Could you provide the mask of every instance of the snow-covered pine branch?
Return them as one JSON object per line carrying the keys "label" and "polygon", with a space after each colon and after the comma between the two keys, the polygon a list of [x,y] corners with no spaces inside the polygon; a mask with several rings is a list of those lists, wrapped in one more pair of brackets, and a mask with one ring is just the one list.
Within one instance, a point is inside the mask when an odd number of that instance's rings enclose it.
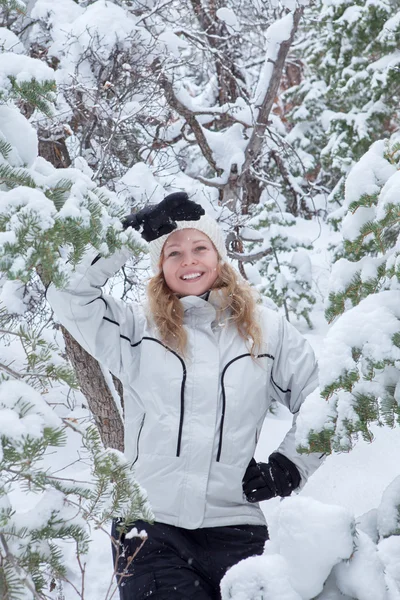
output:
{"label": "snow-covered pine branch", "polygon": [[[59,418],[36,390],[21,381],[3,381],[0,385],[0,595],[3,600],[32,599],[44,600],[60,580],[67,587],[72,586],[82,600],[85,581],[77,579],[74,563],[84,559],[89,550],[93,529],[108,527],[111,518],[119,516],[122,528],[140,517],[151,522],[152,515],[144,493],[133,478],[129,465],[121,453],[114,450],[105,450],[101,443],[98,432],[94,427],[80,425],[72,420]],[[67,455],[61,450],[69,438],[69,445],[83,446],[84,450],[70,465],[63,464]],[[26,502],[23,507],[14,504],[15,499],[22,490]],[[89,465],[77,478],[77,465],[79,461]]]}
{"label": "snow-covered pine branch", "polygon": [[327,402],[321,404],[318,393],[311,396],[306,402],[298,424],[298,443],[305,448],[320,450],[324,452],[350,450],[360,434],[371,442],[373,438],[370,428],[372,423],[384,424],[393,427],[400,423],[400,307],[399,300],[400,278],[400,250],[398,244],[400,229],[399,174],[400,149],[395,133],[391,141],[377,141],[353,168],[347,179],[342,230],[344,242],[344,256],[333,265],[331,277],[331,290],[327,306],[327,317],[336,319],[327,334],[320,360],[320,375],[321,393]]}

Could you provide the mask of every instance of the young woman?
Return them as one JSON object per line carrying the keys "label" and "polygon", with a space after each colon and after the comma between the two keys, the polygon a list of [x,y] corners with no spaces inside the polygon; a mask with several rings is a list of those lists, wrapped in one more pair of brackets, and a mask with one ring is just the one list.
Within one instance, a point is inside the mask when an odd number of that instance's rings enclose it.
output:
{"label": "young woman", "polygon": [[[223,234],[217,223],[183,193],[169,195],[157,206],[146,208],[125,220],[125,227],[136,227],[148,242],[154,276],[148,285],[146,306],[125,303],[102,293],[101,287],[130,257],[125,249],[108,258],[98,257],[81,268],[66,290],[49,287],[48,298],[59,319],[82,346],[121,380],[124,386],[125,414],[125,452],[134,467],[136,476],[147,492],[155,517],[154,525],[137,522],[136,527],[147,531],[148,539],[133,561],[129,560],[138,546],[137,538],[121,540],[123,551],[119,558],[121,600],[140,600],[149,597],[159,600],[207,600],[220,598],[219,583],[227,569],[240,560],[262,552],[268,533],[264,517],[258,502],[278,496],[288,496],[295,489],[301,487],[320,463],[320,455],[298,455],[294,437],[296,416],[304,399],[317,386],[317,367],[312,349],[302,336],[282,317],[256,303],[252,290],[228,262]],[[256,463],[253,457],[262,425],[272,398],[287,406],[294,416],[294,424],[279,447],[265,463]]]}

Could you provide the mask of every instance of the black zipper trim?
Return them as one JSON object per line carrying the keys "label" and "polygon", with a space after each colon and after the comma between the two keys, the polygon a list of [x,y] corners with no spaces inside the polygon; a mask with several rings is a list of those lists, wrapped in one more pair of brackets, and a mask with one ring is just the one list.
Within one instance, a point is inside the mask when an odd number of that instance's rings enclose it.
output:
{"label": "black zipper trim", "polygon": [[[169,351],[177,357],[181,363],[183,371],[180,396],[180,415],[176,456],[180,457],[183,426],[184,414],[184,403],[185,405],[184,390],[186,381],[187,373],[186,366],[183,360],[179,354],[170,348],[159,340],[151,337],[145,336],[137,342],[133,343],[127,336],[120,334],[120,337],[130,342],[131,347],[136,347],[141,344],[143,340],[153,341],[159,344]],[[103,319],[107,321],[120,327],[119,323],[107,317],[103,316]]]}
{"label": "black zipper trim", "polygon": [[108,309],[108,305],[106,301],[102,295],[101,295],[97,297],[88,302],[85,306],[87,306],[94,302],[98,300],[102,300],[104,303],[107,309]]}
{"label": "black zipper trim", "polygon": [[[251,357],[251,353],[246,353],[236,357],[226,364],[222,372],[221,377],[222,399],[222,406],[221,421],[219,442],[217,456],[216,461],[219,463],[222,449],[223,431],[225,415],[226,405],[226,396],[224,384],[224,377],[228,367],[236,361],[242,358],[249,356]],[[263,354],[257,355],[257,358],[267,357],[274,360],[275,357],[267,353]]]}
{"label": "black zipper trim", "polygon": [[273,385],[277,388],[283,393],[291,393],[291,389],[288,389],[284,390],[275,382],[273,378],[272,373],[271,374],[271,378]]}
{"label": "black zipper trim", "polygon": [[144,413],[139,430],[137,438],[137,450],[136,457],[131,466],[133,467],[136,463],[139,457],[139,443],[142,430],[144,425],[146,414],[147,413]]}
{"label": "black zipper trim", "polygon": [[185,403],[184,394],[187,372],[185,363],[179,354],[164,344],[159,340],[155,338],[145,336],[141,339],[146,339],[151,341],[155,341],[175,355],[181,363],[183,371],[181,387],[180,402],[180,418],[179,425],[177,446],[176,455],[178,457],[180,457],[183,426],[184,414],[184,405]]}

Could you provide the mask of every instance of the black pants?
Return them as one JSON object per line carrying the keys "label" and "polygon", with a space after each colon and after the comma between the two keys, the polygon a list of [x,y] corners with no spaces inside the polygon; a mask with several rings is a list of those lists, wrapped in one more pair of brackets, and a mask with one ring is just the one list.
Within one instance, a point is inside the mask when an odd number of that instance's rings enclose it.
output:
{"label": "black pants", "polygon": [[[229,568],[241,560],[257,554],[262,554],[265,542],[268,538],[267,526],[240,525],[189,530],[160,523],[149,524],[138,520],[135,525],[139,532],[143,529],[148,533],[148,539],[132,561],[129,557],[134,554],[141,542],[139,538],[126,539],[121,537],[119,546],[113,548],[114,560],[117,566],[117,579],[121,600],[143,600],[147,598],[154,600],[217,600],[221,599],[219,586],[221,579]],[[117,541],[120,537],[114,522],[112,534]]]}

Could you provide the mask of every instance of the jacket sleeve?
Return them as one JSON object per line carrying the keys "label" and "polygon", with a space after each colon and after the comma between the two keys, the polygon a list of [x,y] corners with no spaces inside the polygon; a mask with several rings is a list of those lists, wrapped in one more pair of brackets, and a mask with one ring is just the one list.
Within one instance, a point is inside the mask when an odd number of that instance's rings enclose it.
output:
{"label": "jacket sleeve", "polygon": [[300,472],[301,478],[300,488],[304,486],[308,478],[320,465],[324,456],[320,453],[300,454],[296,451],[296,442],[295,438],[296,426],[296,420],[303,402],[308,395],[315,390],[318,385],[318,367],[313,350],[305,338],[285,319],[281,318],[279,326],[278,339],[271,374],[271,381],[272,397],[287,407],[293,415],[293,425],[276,451],[284,455],[294,463]]}
{"label": "jacket sleeve", "polygon": [[131,345],[140,335],[138,331],[141,319],[138,308],[134,305],[126,303],[108,295],[104,295],[101,289],[110,277],[119,270],[132,254],[124,249],[107,258],[95,257],[95,253],[88,252],[78,266],[69,283],[65,289],[58,289],[51,283],[47,291],[47,298],[61,324],[66,328],[82,347],[117,376],[121,376],[123,370],[124,356],[129,360]]}

